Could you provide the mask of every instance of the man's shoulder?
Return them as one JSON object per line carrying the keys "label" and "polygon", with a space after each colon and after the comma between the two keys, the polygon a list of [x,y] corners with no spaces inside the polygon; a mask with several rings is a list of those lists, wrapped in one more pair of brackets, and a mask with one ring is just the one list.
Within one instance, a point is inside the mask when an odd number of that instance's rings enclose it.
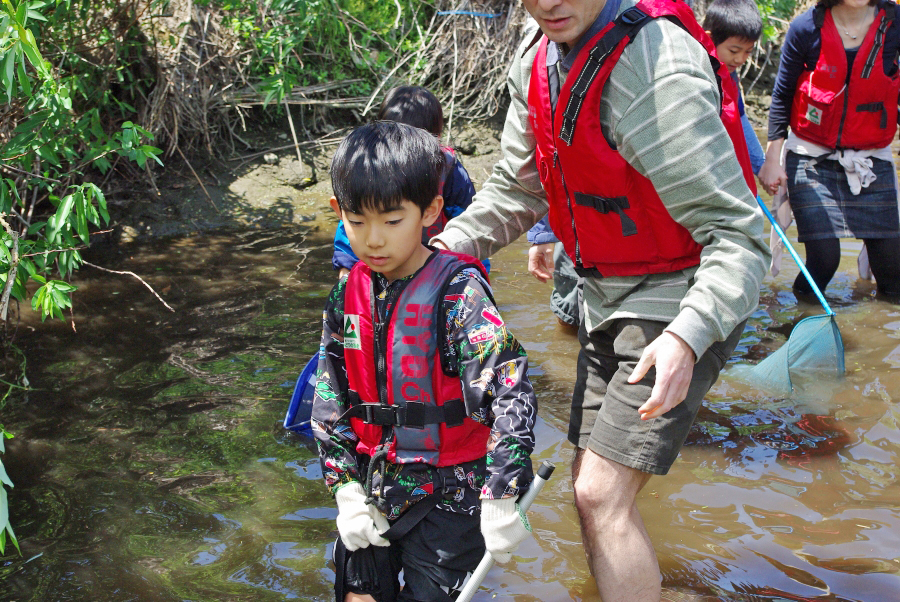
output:
{"label": "man's shoulder", "polygon": [[[632,42],[624,50],[620,62],[628,66],[633,73],[642,80],[652,82],[674,74],[687,73],[693,75],[703,75],[709,80],[713,75],[708,53],[700,42],[695,39],[689,32],[675,22],[667,18],[655,18],[642,27]],[[638,3],[631,0],[623,0],[620,13]]]}

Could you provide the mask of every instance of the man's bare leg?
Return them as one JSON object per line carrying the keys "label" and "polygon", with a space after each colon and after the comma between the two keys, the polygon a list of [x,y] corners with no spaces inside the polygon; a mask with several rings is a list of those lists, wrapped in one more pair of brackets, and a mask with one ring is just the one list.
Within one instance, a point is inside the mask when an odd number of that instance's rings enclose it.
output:
{"label": "man's bare leg", "polygon": [[661,594],[660,575],[656,555],[636,506],[636,496],[646,484],[651,475],[614,462],[591,451],[579,449],[573,463],[573,477],[576,507],[579,513],[584,547],[590,569],[597,583],[603,602],[658,602]]}

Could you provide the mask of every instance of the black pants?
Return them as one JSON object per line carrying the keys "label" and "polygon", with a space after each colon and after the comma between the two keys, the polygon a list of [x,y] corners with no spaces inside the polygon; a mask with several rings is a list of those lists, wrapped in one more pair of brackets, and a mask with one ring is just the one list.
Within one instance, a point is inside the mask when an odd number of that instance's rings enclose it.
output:
{"label": "black pants", "polygon": [[[900,299],[900,238],[865,239],[870,265],[880,293],[893,299]],[[818,287],[823,292],[837,270],[841,257],[840,240],[835,238],[812,240],[804,243],[806,247],[806,267]],[[809,294],[813,292],[804,275],[799,273],[794,283],[794,290],[802,294]]]}
{"label": "black pants", "polygon": [[[379,602],[409,601],[432,602],[453,602],[468,574],[474,571],[486,551],[480,529],[480,515],[473,516],[454,513],[435,508],[401,538],[392,542],[389,547],[371,546],[348,552],[339,536],[335,544],[334,559],[336,574],[335,593],[337,602],[342,602],[348,593],[369,594]],[[404,583],[401,591],[399,579],[402,570]]]}

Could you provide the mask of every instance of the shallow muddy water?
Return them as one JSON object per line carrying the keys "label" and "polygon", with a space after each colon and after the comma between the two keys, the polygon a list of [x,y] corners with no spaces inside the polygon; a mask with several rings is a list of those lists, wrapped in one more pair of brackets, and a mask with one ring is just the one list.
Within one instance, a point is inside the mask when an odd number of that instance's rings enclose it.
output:
{"label": "shallow muddy water", "polygon": [[[10,496],[12,519],[23,553],[0,558],[0,600],[329,600],[333,575],[329,562],[336,510],[323,485],[313,446],[280,427],[296,376],[318,346],[322,304],[334,281],[330,266],[330,220],[321,216],[315,221],[282,230],[173,239],[94,256],[94,263],[142,275],[176,311],[170,313],[136,280],[86,269],[78,274],[75,325],[27,322],[23,337],[33,391],[12,396],[2,420],[16,436],[3,459],[16,485]],[[900,307],[873,298],[873,285],[855,280],[855,245],[846,242],[843,267],[827,292],[846,344],[847,379],[800,401],[771,398],[724,374],[708,396],[679,460],[668,476],[653,478],[638,500],[659,556],[667,600],[900,600]],[[519,241],[492,258],[496,298],[511,329],[527,348],[541,409],[535,463],[550,459],[559,469],[531,509],[535,538],[522,545],[513,564],[492,570],[475,600],[557,601],[598,599],[582,553],[568,470],[573,451],[565,435],[578,344],[575,337],[559,328],[547,305],[550,289],[525,273],[527,246]],[[755,361],[781,345],[798,317],[821,309],[796,302],[789,286],[798,270],[787,257],[777,278],[767,277],[760,304],[729,367]]]}

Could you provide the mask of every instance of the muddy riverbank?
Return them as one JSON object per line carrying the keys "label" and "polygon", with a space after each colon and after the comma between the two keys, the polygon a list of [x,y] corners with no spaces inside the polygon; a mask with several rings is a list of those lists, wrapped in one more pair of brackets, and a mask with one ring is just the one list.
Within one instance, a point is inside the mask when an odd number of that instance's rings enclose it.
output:
{"label": "muddy riverbank", "polygon": [[[151,181],[135,185],[118,182],[109,197],[113,241],[123,243],[162,237],[188,235],[224,230],[265,229],[319,221],[330,210],[327,201],[331,194],[329,171],[330,160],[342,135],[353,125],[307,135],[308,139],[300,139],[300,160],[292,141],[289,125],[259,125],[241,136],[247,144],[228,159],[220,159],[207,154],[196,154],[184,160],[176,155],[168,159]],[[492,120],[455,124],[449,142],[456,149],[477,187],[486,179],[499,156],[502,117]],[[321,230],[317,224],[313,232]]]}

